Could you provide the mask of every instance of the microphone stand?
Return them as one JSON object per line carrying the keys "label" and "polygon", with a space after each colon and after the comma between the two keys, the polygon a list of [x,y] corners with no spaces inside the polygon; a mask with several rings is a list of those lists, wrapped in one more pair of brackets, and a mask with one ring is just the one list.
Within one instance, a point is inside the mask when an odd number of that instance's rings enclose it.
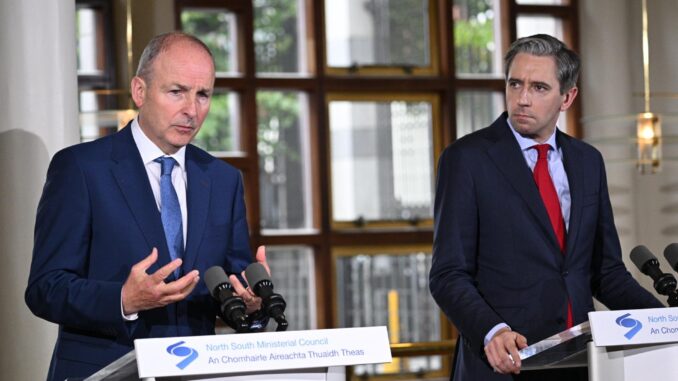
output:
{"label": "microphone stand", "polygon": [[678,291],[675,289],[668,293],[668,299],[667,301],[669,305],[669,307],[678,307]]}

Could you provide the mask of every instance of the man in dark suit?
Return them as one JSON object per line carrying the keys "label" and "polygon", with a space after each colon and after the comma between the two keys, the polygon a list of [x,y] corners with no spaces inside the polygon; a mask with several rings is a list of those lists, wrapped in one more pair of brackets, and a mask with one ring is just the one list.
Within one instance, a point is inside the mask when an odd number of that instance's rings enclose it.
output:
{"label": "man in dark suit", "polygon": [[435,206],[435,226],[430,288],[434,299],[460,332],[452,379],[456,380],[567,379],[586,379],[586,370],[558,371],[548,374],[520,373],[519,349],[587,320],[587,313],[593,310],[593,296],[611,309],[662,307],[661,303],[633,279],[622,262],[620,245],[613,218],[602,156],[595,148],[556,129],[559,114],[570,107],[576,95],[580,61],[578,56],[555,38],[545,35],[536,35],[514,41],[505,58],[507,111],[490,126],[461,138],[445,150],[439,160]]}
{"label": "man in dark suit", "polygon": [[[142,54],[136,76],[131,81],[132,97],[139,110],[138,117],[117,133],[90,143],[78,144],[58,152],[51,162],[37,213],[33,258],[25,299],[34,314],[60,326],[48,376],[49,380],[88,376],[131,350],[135,339],[140,338],[213,334],[218,307],[200,277],[210,266],[221,266],[232,274],[240,274],[252,261],[240,173],[236,169],[189,144],[200,128],[208,112],[215,79],[215,66],[209,49],[197,38],[178,32],[158,36],[151,41]],[[256,311],[262,302],[233,275],[229,279],[247,305],[248,314]],[[257,261],[266,264],[263,246],[256,254]],[[161,164],[164,160],[170,163],[166,171]],[[176,213],[165,221],[172,207]]]}

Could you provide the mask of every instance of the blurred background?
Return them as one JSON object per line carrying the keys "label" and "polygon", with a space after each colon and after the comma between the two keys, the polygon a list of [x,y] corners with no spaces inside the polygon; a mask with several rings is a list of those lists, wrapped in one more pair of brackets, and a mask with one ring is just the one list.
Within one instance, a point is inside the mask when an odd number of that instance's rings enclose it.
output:
{"label": "blurred background", "polygon": [[[210,114],[193,143],[242,170],[252,246],[266,245],[276,290],[287,299],[290,330],[387,325],[395,361],[390,364],[354,367],[347,377],[354,379],[447,379],[456,333],[427,292],[432,246],[432,212],[437,157],[444,147],[460,137],[490,124],[504,109],[503,55],[513,39],[544,32],[561,39],[582,56],[583,67],[579,96],[573,108],[562,115],[558,128],[595,145],[605,156],[611,197],[626,261],[633,245],[644,244],[659,256],[665,246],[678,240],[678,156],[676,152],[678,89],[678,44],[672,43],[678,11],[674,0],[647,1],[649,56],[643,61],[642,0],[67,0],[3,0],[0,5],[0,113],[6,120],[0,127],[0,242],[7,269],[1,281],[0,301],[7,306],[0,325],[0,340],[13,343],[0,348],[0,372],[13,379],[31,380],[45,378],[57,327],[33,317],[22,300],[31,257],[33,221],[49,158],[62,147],[114,133],[135,115],[128,91],[141,51],[153,35],[178,29],[197,35],[212,49],[218,69]],[[658,114],[661,124],[652,126],[652,136],[640,136],[638,114],[648,111]],[[628,261],[629,270],[650,290],[651,282]]]}

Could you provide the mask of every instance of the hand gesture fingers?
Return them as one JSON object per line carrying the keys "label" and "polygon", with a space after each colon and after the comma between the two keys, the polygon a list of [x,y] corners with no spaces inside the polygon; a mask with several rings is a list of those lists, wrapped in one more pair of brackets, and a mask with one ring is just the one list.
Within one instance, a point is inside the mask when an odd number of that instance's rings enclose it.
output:
{"label": "hand gesture fingers", "polygon": [[149,255],[139,262],[132,266],[131,273],[145,273],[147,269],[151,267],[157,260],[158,254],[156,248],[154,247]]}
{"label": "hand gesture fingers", "polygon": [[180,259],[175,260],[164,266],[151,275],[147,274],[147,270],[157,259],[157,249],[153,248],[151,254],[133,266],[127,279],[123,285],[122,290],[122,305],[124,314],[132,314],[141,311],[164,306],[168,304],[184,299],[191,293],[197,284],[199,279],[199,274],[197,270],[192,271],[175,281],[168,283],[164,281],[176,269],[182,264]]}
{"label": "hand gesture fingers", "polygon": [[257,297],[251,289],[252,288],[245,288],[240,281],[235,275],[230,275],[229,279],[234,289],[235,294],[243,299],[246,306],[246,313],[250,314],[251,313],[260,309],[261,307],[261,298]]}
{"label": "hand gesture fingers", "polygon": [[264,266],[270,277],[271,273],[271,272],[268,264],[266,259],[266,255],[265,246],[259,246],[256,253],[255,257],[256,261]]}
{"label": "hand gesture fingers", "polygon": [[164,266],[151,275],[154,279],[154,281],[158,283],[163,281],[171,275],[176,269],[180,268],[182,261],[179,257]]}

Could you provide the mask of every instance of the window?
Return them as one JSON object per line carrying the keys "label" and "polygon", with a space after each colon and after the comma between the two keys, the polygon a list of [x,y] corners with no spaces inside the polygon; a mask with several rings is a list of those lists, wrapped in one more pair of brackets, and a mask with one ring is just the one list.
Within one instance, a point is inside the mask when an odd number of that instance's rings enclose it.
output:
{"label": "window", "polygon": [[481,91],[466,90],[457,92],[457,96],[456,100],[457,104],[456,112],[457,128],[457,139],[467,134],[488,126],[501,114],[504,109],[504,93],[496,91]]}
{"label": "window", "polygon": [[455,62],[455,68],[458,75],[462,76],[467,75],[484,76],[501,78],[503,74],[503,56],[501,14],[501,9],[498,1],[490,0],[455,0],[452,13],[453,19]]}
{"label": "window", "polygon": [[359,227],[374,221],[402,221],[415,225],[422,221],[431,221],[434,178],[433,174],[435,149],[433,121],[438,112],[436,98],[431,96],[427,99],[400,99],[396,96],[385,96],[380,100],[343,100],[330,96],[329,111],[332,210],[334,222],[347,222]]}
{"label": "window", "polygon": [[253,37],[256,63],[256,71],[261,75],[273,76],[277,75],[306,74],[308,70],[307,47],[305,43],[306,29],[304,6],[304,0],[254,0],[253,4],[254,10],[254,33]]}
{"label": "window", "polygon": [[214,91],[212,98],[209,112],[200,130],[192,143],[218,156],[222,156],[231,153],[236,153],[240,151],[240,130],[236,128],[239,124],[240,110],[239,94],[222,89],[218,88]]}
{"label": "window", "polygon": [[[313,253],[312,248],[305,246],[273,246],[267,246],[267,262],[276,272],[271,276],[275,286],[274,291],[284,296],[287,306],[285,312],[289,325],[289,330],[305,330],[317,328],[316,318],[317,314],[315,299],[315,284]],[[294,276],[285,276],[285,274],[294,274]]]}
{"label": "window", "polygon": [[88,141],[117,131],[120,124],[127,121],[128,115],[121,111],[129,107],[129,99],[127,91],[117,88],[114,66],[115,58],[113,43],[112,10],[109,2],[101,0],[77,0],[76,5],[76,54],[79,97],[78,101],[79,107],[80,131],[81,141]]}
{"label": "window", "polygon": [[306,230],[314,228],[310,202],[312,193],[310,182],[310,155],[308,137],[308,123],[307,96],[300,92],[260,91],[257,95],[257,150],[259,158],[260,200],[260,222],[262,230],[274,233],[289,230]]}
{"label": "window", "polygon": [[[338,315],[337,327],[387,326],[391,343],[415,343],[440,341],[443,337],[443,332],[441,315],[428,290],[428,272],[431,266],[432,255],[429,248],[401,247],[364,248],[335,250],[336,276],[336,300]],[[389,364],[380,364],[356,366],[354,371],[357,376],[373,375],[439,373],[444,367],[443,356],[417,356],[395,361]]]}
{"label": "window", "polygon": [[236,19],[233,13],[223,10],[214,9],[202,10],[189,8],[182,11],[181,16],[181,22],[183,30],[200,38],[210,49],[214,57],[216,68],[216,72],[220,75],[236,74],[239,70],[237,57],[236,24]]}
{"label": "window", "polygon": [[[194,143],[242,170],[252,244],[266,245],[277,291],[287,299],[291,330],[382,324],[390,329],[396,361],[389,365],[355,367],[352,378],[412,379],[418,377],[447,377],[455,331],[438,310],[428,293],[427,278],[432,249],[432,216],[436,163],[441,150],[456,139],[491,124],[504,109],[503,56],[514,38],[535,33],[552,33],[577,51],[577,2],[564,0],[250,0],[175,0],[172,7],[158,7],[151,20],[173,20],[175,28],[197,35],[213,50],[218,71],[210,113]],[[114,34],[120,35],[121,26],[112,27],[114,3],[103,0],[77,0],[78,75],[83,141],[117,131],[120,112],[129,108],[129,98],[116,82]],[[579,135],[577,102],[559,124],[571,134]],[[133,26],[153,35],[155,24]],[[410,343],[423,351],[400,350]]]}
{"label": "window", "polygon": [[436,21],[430,2],[426,0],[379,0],[375,1],[353,0],[341,1],[325,0],[325,12],[333,17],[326,17],[326,58],[328,70],[335,73],[343,72],[331,68],[345,68],[350,73],[369,73],[372,68],[376,72],[383,71],[411,74],[415,71],[429,73],[436,70],[437,64],[434,59],[432,46],[435,40],[434,28]]}

